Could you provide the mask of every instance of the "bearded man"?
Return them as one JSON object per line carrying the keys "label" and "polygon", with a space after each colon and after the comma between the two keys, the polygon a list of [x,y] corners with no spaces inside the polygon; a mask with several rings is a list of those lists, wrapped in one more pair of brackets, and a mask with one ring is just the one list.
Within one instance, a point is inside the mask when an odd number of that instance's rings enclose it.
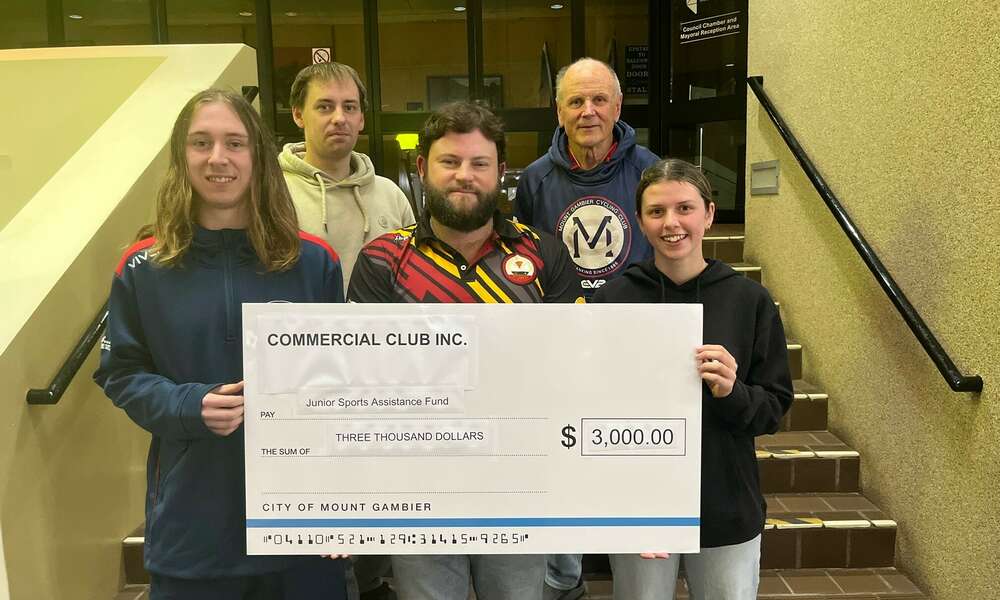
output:
{"label": "bearded man", "polygon": [[[357,302],[505,303],[572,302],[581,300],[579,281],[566,247],[552,236],[503,218],[496,208],[504,165],[505,138],[502,122],[486,108],[466,101],[444,106],[429,117],[419,134],[418,168],[425,195],[424,213],[415,225],[378,237],[362,249],[350,281],[348,299]],[[467,600],[471,582],[479,600],[541,600],[544,587],[545,555],[408,555],[392,557],[394,580],[400,600]]]}

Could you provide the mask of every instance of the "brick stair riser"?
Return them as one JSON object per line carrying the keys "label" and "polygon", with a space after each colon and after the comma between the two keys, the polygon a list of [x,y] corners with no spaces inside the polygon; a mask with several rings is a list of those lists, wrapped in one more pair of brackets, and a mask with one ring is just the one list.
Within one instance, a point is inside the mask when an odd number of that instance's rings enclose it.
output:
{"label": "brick stair riser", "polygon": [[783,419],[780,427],[780,431],[822,431],[828,428],[828,401],[824,399],[802,399],[796,398]]}
{"label": "brick stair riser", "polygon": [[824,458],[809,457],[807,458],[771,458],[759,459],[758,463],[762,489],[765,494],[786,493],[834,492],[859,492],[860,462],[859,457]]}
{"label": "brick stair riser", "polygon": [[896,531],[894,527],[855,528],[769,529],[763,533],[761,568],[768,569],[893,567]]}
{"label": "brick stair riser", "polygon": [[743,262],[743,258],[744,244],[743,240],[716,239],[706,238],[702,242],[703,256],[707,258],[714,258],[730,264]]}
{"label": "brick stair riser", "polygon": [[791,377],[794,380],[802,379],[803,372],[802,363],[802,347],[798,344],[789,344],[788,351],[788,358]]}

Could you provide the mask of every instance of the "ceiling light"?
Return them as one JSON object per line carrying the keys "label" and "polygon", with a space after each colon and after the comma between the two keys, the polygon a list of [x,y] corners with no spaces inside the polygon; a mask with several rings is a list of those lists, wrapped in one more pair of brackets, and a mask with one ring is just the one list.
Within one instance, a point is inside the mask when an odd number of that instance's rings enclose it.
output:
{"label": "ceiling light", "polygon": [[249,11],[241,11],[237,14],[242,17],[250,17],[254,16],[253,12]]}
{"label": "ceiling light", "polygon": [[298,12],[290,11],[283,13],[288,17],[296,17],[300,14]]}
{"label": "ceiling light", "polygon": [[563,4],[555,3],[550,5],[550,8],[554,10],[559,10],[563,8],[564,6]]}
{"label": "ceiling light", "polygon": [[733,67],[736,65],[733,63],[728,63],[723,66],[727,67]]}
{"label": "ceiling light", "polygon": [[467,7],[459,5],[461,6],[456,6],[452,9],[456,12],[462,12],[466,11],[466,8]]}
{"label": "ceiling light", "polygon": [[79,14],[70,14],[69,16],[68,14],[68,18],[75,20],[82,20],[83,16]]}

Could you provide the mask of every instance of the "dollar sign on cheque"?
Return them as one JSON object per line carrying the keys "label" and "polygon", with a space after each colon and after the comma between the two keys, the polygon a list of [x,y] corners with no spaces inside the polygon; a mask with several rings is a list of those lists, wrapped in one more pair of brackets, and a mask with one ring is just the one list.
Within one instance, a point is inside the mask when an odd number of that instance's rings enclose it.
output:
{"label": "dollar sign on cheque", "polygon": [[561,443],[566,449],[574,447],[577,441],[575,436],[573,435],[576,431],[575,427],[571,425],[567,425],[562,428],[562,433],[563,439]]}

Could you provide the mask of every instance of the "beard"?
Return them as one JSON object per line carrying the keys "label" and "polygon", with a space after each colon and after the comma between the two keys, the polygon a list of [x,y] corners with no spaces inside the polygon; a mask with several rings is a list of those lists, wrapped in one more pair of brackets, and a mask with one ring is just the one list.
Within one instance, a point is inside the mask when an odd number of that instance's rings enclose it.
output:
{"label": "beard", "polygon": [[444,226],[457,231],[467,232],[473,231],[481,227],[491,220],[497,209],[500,192],[499,184],[491,190],[483,191],[474,191],[477,200],[475,205],[466,209],[460,209],[448,198],[447,192],[423,181],[425,207],[431,217]]}

